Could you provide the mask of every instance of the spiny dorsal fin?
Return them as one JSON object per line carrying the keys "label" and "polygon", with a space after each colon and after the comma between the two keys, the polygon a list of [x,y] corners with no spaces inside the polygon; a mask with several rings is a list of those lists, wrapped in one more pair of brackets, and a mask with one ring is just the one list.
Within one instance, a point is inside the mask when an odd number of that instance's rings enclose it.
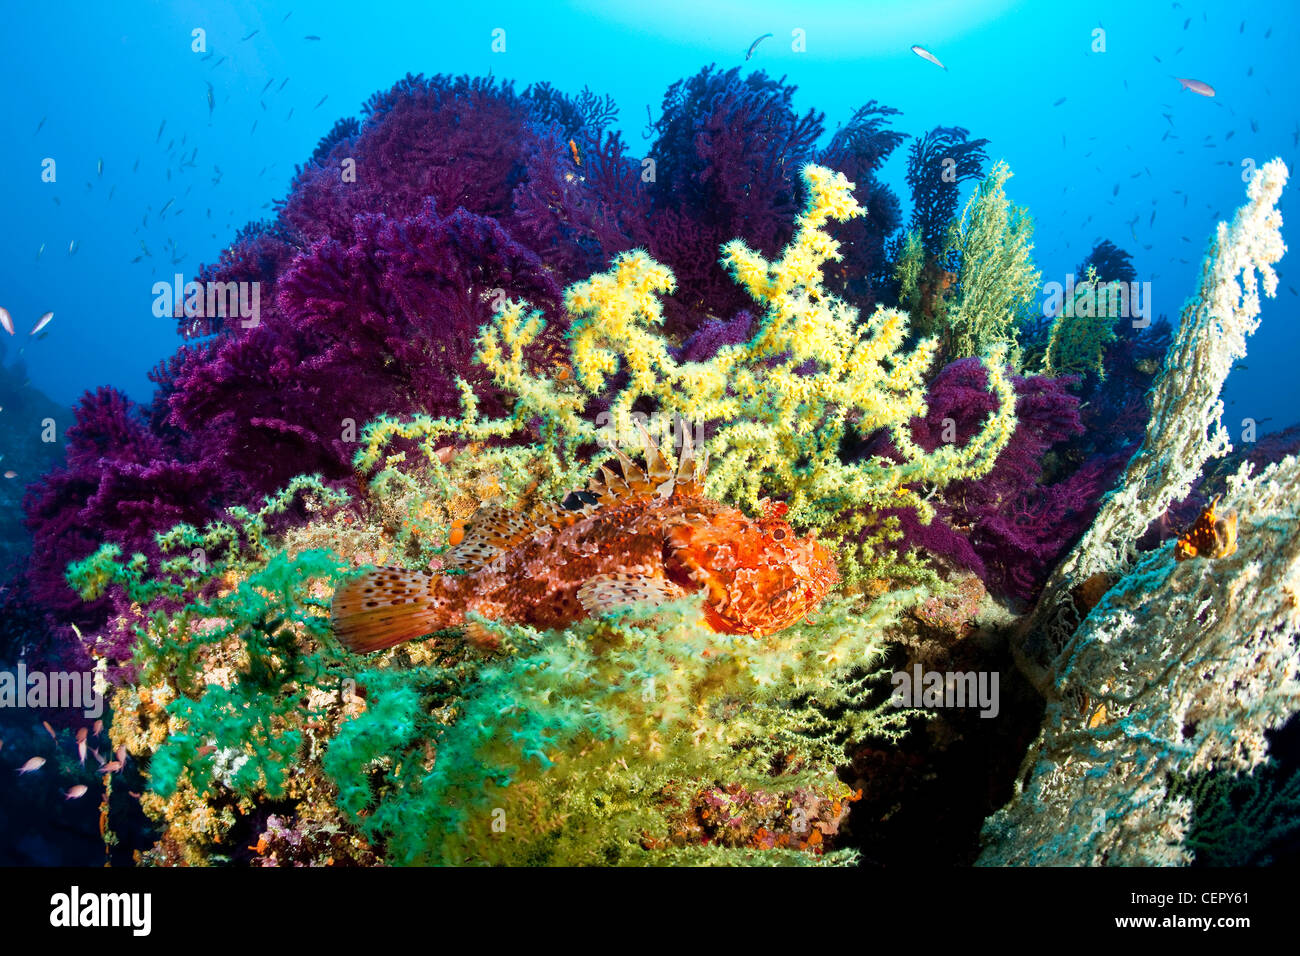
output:
{"label": "spiny dorsal fin", "polygon": [[[701,485],[703,477],[700,461],[696,459],[694,447],[689,427],[683,429],[683,437],[681,450],[678,460],[678,468],[675,476],[676,494],[698,496],[701,492]],[[707,464],[707,453],[703,462]]]}
{"label": "spiny dorsal fin", "polygon": [[655,607],[686,596],[688,592],[679,585],[667,579],[641,576],[623,572],[594,575],[579,588],[577,596],[584,609],[592,616],[624,609],[639,604],[645,604]]}
{"label": "spiny dorsal fin", "polygon": [[591,478],[588,484],[588,491],[599,496],[599,503],[606,505],[616,504],[620,499],[631,498],[634,494],[634,490],[625,480],[606,465],[602,463],[599,467],[600,476]]}
{"label": "spiny dorsal fin", "polygon": [[654,487],[647,477],[645,473],[629,456],[616,446],[612,446],[611,449],[618,459],[620,463],[623,478],[637,495],[649,495],[653,493]]}
{"label": "spiny dorsal fin", "polygon": [[642,436],[645,448],[645,456],[647,463],[649,480],[657,489],[661,489],[665,482],[670,482],[674,476],[674,472],[665,459],[655,441],[641,423],[637,421],[636,425]]}
{"label": "spiny dorsal fin", "polygon": [[535,528],[532,522],[499,504],[483,504],[465,524],[465,536],[461,542],[444,556],[444,567],[469,571],[482,567],[498,554],[515,546],[532,534]]}
{"label": "spiny dorsal fin", "polygon": [[567,508],[552,502],[546,502],[539,506],[532,518],[537,528],[546,527],[558,529],[570,526],[597,510],[597,504],[584,504],[579,508]]}

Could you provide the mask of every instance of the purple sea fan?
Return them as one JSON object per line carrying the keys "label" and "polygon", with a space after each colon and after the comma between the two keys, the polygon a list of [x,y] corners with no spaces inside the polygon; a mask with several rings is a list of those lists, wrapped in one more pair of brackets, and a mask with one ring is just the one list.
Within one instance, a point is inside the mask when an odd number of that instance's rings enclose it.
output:
{"label": "purple sea fan", "polygon": [[[943,489],[934,520],[928,528],[902,515],[905,537],[896,547],[921,546],[981,575],[990,591],[1027,601],[1060,555],[1091,521],[1100,499],[1124,462],[1116,455],[1089,460],[1058,482],[1043,483],[1045,457],[1051,447],[1083,432],[1077,398],[1069,391],[1073,378],[1011,377],[1017,396],[1015,433],[990,472],[981,479],[954,482]],[[987,389],[987,372],[979,359],[966,358],[947,365],[930,386],[927,416],[912,422],[914,440],[929,452],[946,439],[961,445],[970,439],[993,409],[996,399]]]}
{"label": "purple sea fan", "polygon": [[27,526],[34,536],[34,548],[27,570],[27,584],[34,598],[46,610],[89,626],[98,626],[107,612],[107,603],[86,606],[63,579],[68,562],[85,558],[104,542],[118,543],[128,555],[136,550],[155,555],[153,532],[177,523],[202,521],[210,513],[212,495],[222,487],[221,478],[204,463],[177,460],[177,449],[151,431],[137,406],[115,389],[103,387],[84,396],[76,411],[76,423],[67,432],[67,463],[30,487],[23,503]]}
{"label": "purple sea fan", "polygon": [[491,395],[484,373],[473,361],[476,335],[500,298],[524,298],[540,309],[558,309],[560,289],[535,254],[514,242],[496,222],[461,210],[441,219],[430,200],[419,214],[396,220],[377,215],[358,216],[353,241],[319,239],[281,280],[276,319],[223,339],[177,372],[169,424],[202,433],[207,454],[249,486],[269,492],[302,471],[318,472],[328,478],[347,479],[356,449],[354,430],[378,415],[421,411],[436,415],[453,414],[458,406],[454,377],[462,374],[482,393]]}

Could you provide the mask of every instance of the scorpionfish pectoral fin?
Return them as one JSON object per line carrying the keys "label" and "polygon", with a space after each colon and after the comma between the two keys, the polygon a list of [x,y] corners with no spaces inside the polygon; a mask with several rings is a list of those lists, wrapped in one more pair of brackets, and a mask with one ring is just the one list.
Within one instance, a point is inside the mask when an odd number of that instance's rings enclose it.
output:
{"label": "scorpionfish pectoral fin", "polygon": [[586,581],[578,590],[577,597],[584,609],[592,616],[624,610],[637,605],[656,607],[687,596],[689,591],[669,579],[634,574],[626,572],[613,572],[594,576]]}

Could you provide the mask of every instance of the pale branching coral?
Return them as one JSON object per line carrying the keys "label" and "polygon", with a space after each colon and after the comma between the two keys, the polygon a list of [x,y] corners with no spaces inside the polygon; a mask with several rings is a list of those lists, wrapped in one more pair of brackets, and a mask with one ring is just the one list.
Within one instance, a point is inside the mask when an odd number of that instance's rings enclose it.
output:
{"label": "pale branching coral", "polygon": [[1278,281],[1273,266],[1286,251],[1281,236],[1281,216],[1276,207],[1289,172],[1277,158],[1255,171],[1248,186],[1249,202],[1239,208],[1231,224],[1220,223],[1203,262],[1200,288],[1183,307],[1180,324],[1161,371],[1151,391],[1152,410],[1145,440],[1128,465],[1116,492],[1107,498],[1090,530],[1051,576],[1025,629],[1026,638],[1021,663],[1045,691],[1054,671],[1070,657],[1070,637],[1080,621],[1069,592],[1097,574],[1120,576],[1135,562],[1137,539],[1171,504],[1185,498],[1206,461],[1232,449],[1221,419],[1223,403],[1218,394],[1234,362],[1246,354],[1246,339],[1258,326],[1260,286],[1267,295],[1275,295]]}
{"label": "pale branching coral", "polygon": [[1146,557],[1088,614],[1062,661],[1040,739],[1030,751],[1025,785],[1016,797],[986,824],[983,863],[1086,864],[1136,865],[1188,862],[1193,852],[1186,843],[1190,801],[1170,788],[1179,779],[1210,772],[1251,771],[1267,759],[1265,731],[1283,723],[1300,705],[1300,461],[1291,456],[1252,479],[1249,464],[1231,480],[1222,510],[1235,509],[1239,514],[1238,551],[1226,557],[1178,562],[1171,543]]}

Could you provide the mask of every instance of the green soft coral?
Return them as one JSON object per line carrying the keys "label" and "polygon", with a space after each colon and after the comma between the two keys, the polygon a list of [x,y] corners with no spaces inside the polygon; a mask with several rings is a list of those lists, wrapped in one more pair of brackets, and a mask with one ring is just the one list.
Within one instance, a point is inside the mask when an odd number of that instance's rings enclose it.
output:
{"label": "green soft coral", "polygon": [[957,298],[946,314],[949,357],[960,358],[981,354],[991,348],[1010,346],[1009,361],[1018,367],[1020,363],[1018,336],[1040,285],[1041,275],[1032,262],[1033,221],[1025,208],[1012,206],[1005,193],[1005,182],[1013,175],[1005,161],[996,164],[971,198],[949,242],[961,258]]}
{"label": "green soft coral", "polygon": [[500,635],[519,652],[482,667],[468,682],[466,670],[425,668],[401,677],[380,668],[360,675],[373,703],[366,713],[345,724],[324,760],[348,808],[369,838],[386,846],[392,862],[597,864],[654,862],[649,846],[670,845],[697,791],[712,779],[761,787],[842,789],[834,773],[846,739],[901,734],[905,716],[864,691],[864,684],[883,684],[880,632],[911,595],[895,595],[878,603],[865,619],[842,601],[824,609],[819,619],[762,639],[715,633],[700,621],[699,609],[687,602],[663,609],[652,626],[623,617],[580,622],[563,632],[532,633],[522,628],[499,628]]}

